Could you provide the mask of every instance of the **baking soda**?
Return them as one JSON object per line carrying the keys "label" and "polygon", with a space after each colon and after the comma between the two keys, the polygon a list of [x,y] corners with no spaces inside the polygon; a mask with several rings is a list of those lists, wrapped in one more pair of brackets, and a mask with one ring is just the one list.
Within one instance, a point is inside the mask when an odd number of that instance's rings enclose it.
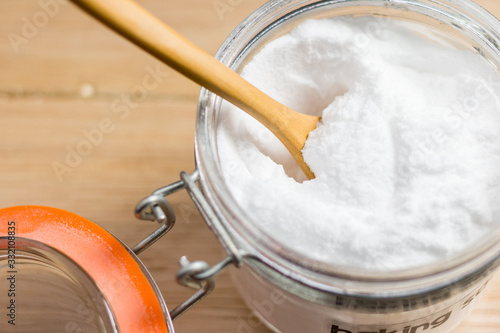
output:
{"label": "baking soda", "polygon": [[457,254],[499,226],[500,204],[500,96],[497,90],[500,80],[497,72],[481,57],[433,31],[408,23],[371,18],[307,20],[289,33],[267,44],[243,70],[242,76],[275,99],[299,112],[322,116],[322,121],[309,136],[303,151],[304,158],[317,178],[308,181],[284,147],[265,127],[243,112],[224,102],[217,134],[220,159],[228,186],[240,206],[249,213],[260,229],[287,248],[324,263],[377,271],[399,270],[424,265]]}

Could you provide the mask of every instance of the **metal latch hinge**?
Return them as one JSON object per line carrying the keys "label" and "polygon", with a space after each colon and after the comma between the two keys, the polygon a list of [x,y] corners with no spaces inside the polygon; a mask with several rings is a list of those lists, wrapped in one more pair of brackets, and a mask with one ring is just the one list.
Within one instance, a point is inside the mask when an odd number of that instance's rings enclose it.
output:
{"label": "metal latch hinge", "polygon": [[174,225],[176,220],[174,211],[166,199],[167,196],[183,189],[187,190],[190,196],[205,220],[229,255],[213,267],[202,261],[190,262],[185,256],[180,259],[181,267],[176,276],[178,283],[185,286],[198,289],[196,293],[169,313],[173,321],[209,294],[215,287],[215,277],[231,264],[240,267],[244,254],[235,245],[223,227],[219,218],[207,202],[196,184],[199,180],[199,172],[196,170],[190,175],[183,171],[180,175],[181,180],[157,190],[136,205],[135,215],[138,219],[159,222],[161,226],[131,249],[136,254],[141,253],[169,231]]}

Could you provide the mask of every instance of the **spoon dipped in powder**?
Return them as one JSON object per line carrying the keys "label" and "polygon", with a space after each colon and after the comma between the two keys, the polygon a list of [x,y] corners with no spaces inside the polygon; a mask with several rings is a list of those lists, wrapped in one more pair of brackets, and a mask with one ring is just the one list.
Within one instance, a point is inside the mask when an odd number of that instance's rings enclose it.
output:
{"label": "spoon dipped in powder", "polygon": [[144,50],[180,73],[223,98],[246,112],[263,124],[281,141],[291,154],[307,177],[313,180],[314,174],[304,160],[302,151],[309,133],[317,127],[320,117],[303,114],[295,111],[278,102],[265,94],[207,53],[189,41],[134,2],[130,0],[71,0],[78,6],[95,18]]}

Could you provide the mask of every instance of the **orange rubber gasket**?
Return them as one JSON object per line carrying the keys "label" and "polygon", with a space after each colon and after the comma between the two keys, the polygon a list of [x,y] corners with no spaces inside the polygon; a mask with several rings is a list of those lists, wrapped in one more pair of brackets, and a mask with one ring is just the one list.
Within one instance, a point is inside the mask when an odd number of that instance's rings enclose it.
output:
{"label": "orange rubber gasket", "polygon": [[70,258],[89,274],[101,291],[113,311],[120,332],[145,333],[168,332],[164,315],[159,301],[152,287],[138,264],[121,242],[105,230],[94,223],[75,214],[62,210],[53,208],[36,206],[20,206],[0,209],[0,237],[8,237],[8,222],[15,221],[15,236],[33,240],[43,243],[60,251]]}

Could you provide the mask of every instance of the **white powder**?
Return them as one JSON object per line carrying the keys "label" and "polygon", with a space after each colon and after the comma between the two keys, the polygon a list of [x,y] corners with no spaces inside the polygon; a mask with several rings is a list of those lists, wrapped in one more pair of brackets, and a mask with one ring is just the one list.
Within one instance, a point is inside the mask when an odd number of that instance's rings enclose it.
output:
{"label": "white powder", "polygon": [[460,50],[438,35],[405,23],[370,18],[307,20],[290,33],[268,44],[245,68],[242,75],[249,81],[279,101],[298,111],[322,116],[322,123],[310,135],[303,152],[306,161],[317,178],[307,182],[286,149],[263,126],[243,112],[224,103],[218,133],[219,154],[227,182],[237,201],[252,216],[263,231],[288,247],[324,262],[372,270],[394,270],[421,265],[457,253],[500,225],[500,97],[496,89],[500,81],[498,75],[486,61],[469,50]]}

